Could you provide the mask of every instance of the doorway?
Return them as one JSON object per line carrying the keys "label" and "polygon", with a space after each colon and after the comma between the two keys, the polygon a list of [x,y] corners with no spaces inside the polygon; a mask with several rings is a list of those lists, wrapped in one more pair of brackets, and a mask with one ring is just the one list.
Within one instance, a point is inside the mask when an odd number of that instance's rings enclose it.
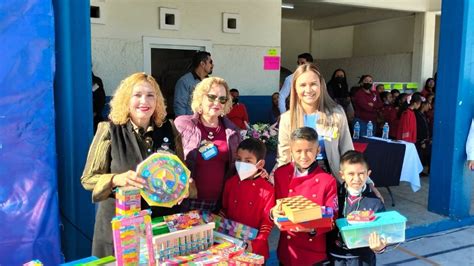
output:
{"label": "doorway", "polygon": [[160,87],[166,102],[168,118],[175,118],[173,106],[174,92],[175,85],[181,76],[190,70],[192,58],[196,51],[207,51],[212,53],[211,50],[212,45],[210,41],[185,39],[174,39],[150,37],[143,37],[144,51],[144,68],[146,73],[150,73],[156,80]]}

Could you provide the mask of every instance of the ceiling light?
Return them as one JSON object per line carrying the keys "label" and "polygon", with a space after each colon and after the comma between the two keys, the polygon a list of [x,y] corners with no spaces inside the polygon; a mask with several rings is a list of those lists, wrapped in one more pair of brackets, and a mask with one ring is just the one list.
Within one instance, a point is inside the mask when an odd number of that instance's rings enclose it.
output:
{"label": "ceiling light", "polygon": [[282,3],[282,6],[280,7],[287,9],[294,9],[294,4],[288,3]]}

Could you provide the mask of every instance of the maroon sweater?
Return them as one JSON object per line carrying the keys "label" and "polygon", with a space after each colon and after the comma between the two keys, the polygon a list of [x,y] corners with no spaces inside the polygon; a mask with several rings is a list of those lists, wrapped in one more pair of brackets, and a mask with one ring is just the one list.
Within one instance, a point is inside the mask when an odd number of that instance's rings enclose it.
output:
{"label": "maroon sweater", "polygon": [[[355,112],[355,117],[367,122],[369,121],[376,122],[377,120],[377,111],[383,107],[383,103],[377,93],[373,92],[367,92],[363,89],[359,89],[354,96],[353,101]],[[370,106],[369,103],[373,103],[373,106]]]}

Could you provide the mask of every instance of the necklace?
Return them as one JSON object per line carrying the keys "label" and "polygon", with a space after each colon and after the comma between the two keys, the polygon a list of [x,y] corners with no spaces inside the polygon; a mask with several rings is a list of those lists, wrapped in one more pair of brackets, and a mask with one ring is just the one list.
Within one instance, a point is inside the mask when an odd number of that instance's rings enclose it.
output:
{"label": "necklace", "polygon": [[203,123],[201,123],[201,127],[207,134],[207,139],[209,140],[213,140],[217,135],[220,131],[221,128],[220,123],[218,124],[217,128],[214,129],[216,130],[211,130],[211,128],[210,127],[206,127]]}

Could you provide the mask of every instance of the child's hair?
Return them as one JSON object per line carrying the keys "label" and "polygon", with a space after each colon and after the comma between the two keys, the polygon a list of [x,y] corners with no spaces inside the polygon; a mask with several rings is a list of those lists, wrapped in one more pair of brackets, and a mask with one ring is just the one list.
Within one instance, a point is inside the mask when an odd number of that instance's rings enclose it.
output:
{"label": "child's hair", "polygon": [[420,104],[424,101],[424,97],[418,92],[416,92],[411,95],[408,96],[405,102],[402,103],[398,112],[398,117],[400,118],[404,111],[405,111],[409,108],[408,107],[413,105],[416,103],[420,103]]}
{"label": "child's hair", "polygon": [[266,153],[266,147],[264,143],[257,139],[252,138],[248,138],[248,139],[243,140],[238,146],[237,150],[241,149],[249,152],[255,155],[257,160],[257,161],[265,159]]}
{"label": "child's hair", "polygon": [[388,96],[390,93],[389,91],[385,91],[380,94],[380,99],[381,97],[382,101],[386,100]]}
{"label": "child's hair", "polygon": [[393,89],[389,92],[393,95],[394,94],[400,94],[400,91],[397,89]]}
{"label": "child's hair", "polygon": [[353,150],[349,150],[342,155],[340,159],[340,165],[341,169],[343,169],[343,165],[346,164],[364,164],[367,168],[368,170],[369,166],[365,157],[363,153]]}
{"label": "child's hair", "polygon": [[304,140],[312,142],[317,142],[318,140],[318,136],[317,131],[310,127],[300,127],[293,131],[291,135],[291,140],[292,142],[298,140]]}

